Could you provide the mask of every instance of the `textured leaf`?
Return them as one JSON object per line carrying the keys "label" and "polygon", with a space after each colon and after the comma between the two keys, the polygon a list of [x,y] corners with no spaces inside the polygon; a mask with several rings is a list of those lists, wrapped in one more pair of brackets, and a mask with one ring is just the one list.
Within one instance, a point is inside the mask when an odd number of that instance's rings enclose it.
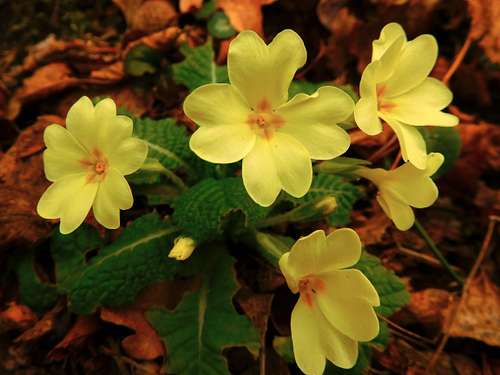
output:
{"label": "textured leaf", "polygon": [[19,287],[20,302],[40,314],[46,311],[55,304],[58,296],[56,288],[52,285],[44,283],[41,281],[34,268],[34,252],[27,252],[16,260],[16,271],[18,279]]}
{"label": "textured leaf", "polygon": [[364,252],[359,262],[354,267],[363,272],[376,288],[380,297],[381,305],[375,309],[378,313],[384,316],[389,316],[391,315],[409,302],[410,296],[404,284],[394,272],[384,267],[376,256]]}
{"label": "textured leaf", "polygon": [[427,146],[427,152],[438,152],[444,155],[445,160],[440,168],[433,176],[433,178],[439,177],[447,172],[453,165],[459,156],[461,148],[461,140],[459,132],[456,128],[442,127],[417,127],[423,136]]}
{"label": "textured leaf", "polygon": [[186,45],[182,46],[179,50],[185,55],[185,60],[179,63],[172,65],[173,73],[173,77],[176,82],[185,86],[191,91],[202,85],[209,83],[221,83],[228,82],[227,69],[225,66],[218,66],[214,61],[214,52],[210,41],[203,45],[195,48],[191,48]]}
{"label": "textured leaf", "polygon": [[361,197],[361,193],[356,186],[348,182],[337,176],[320,173],[314,177],[310,190],[305,196],[299,199],[291,198],[289,199],[298,203],[307,203],[312,202],[324,197],[335,197],[337,204],[337,209],[327,217],[328,223],[333,226],[338,226],[347,224],[350,220],[350,216],[353,204]]}
{"label": "textured leaf", "polygon": [[53,232],[50,245],[52,257],[55,264],[55,269],[57,289],[61,292],[68,292],[74,283],[78,279],[86,264],[86,255],[89,251],[100,248],[103,243],[96,229],[88,225],[84,224],[75,231],[67,235],[63,235],[57,229]]}
{"label": "textured leaf", "polygon": [[202,286],[196,292],[186,295],[174,311],[160,310],[152,310],[147,315],[149,320],[165,343],[168,353],[168,371],[180,375],[219,375],[230,374],[225,357],[222,354],[223,349],[236,346],[244,346],[255,353],[258,349],[259,343],[258,333],[246,317],[237,313],[232,303],[232,299],[238,288],[233,269],[234,260],[224,251],[214,248],[204,253],[210,255],[205,263]]}
{"label": "textured leaf", "polygon": [[160,64],[161,56],[158,51],[147,46],[142,44],[140,44],[130,50],[125,59],[124,65],[125,71],[128,75],[135,76],[141,76],[148,73],[151,74],[156,72]]}
{"label": "textured leaf", "polygon": [[177,229],[169,223],[162,221],[156,213],[152,213],[139,218],[127,227],[116,241],[102,249],[96,257],[92,258],[88,265],[84,268],[79,278],[73,283],[69,295],[71,310],[81,314],[90,314],[99,306],[117,306],[131,303],[139,291],[154,281],[171,278],[178,264],[177,262],[167,257],[168,251],[172,245],[171,241]]}
{"label": "textured leaf", "polygon": [[268,209],[260,206],[251,200],[244,187],[241,178],[232,177],[220,180],[210,179],[206,179],[191,188],[177,199],[174,204],[175,210],[173,216],[175,222],[183,229],[183,233],[198,242],[201,242],[215,238],[222,233],[222,223],[224,218],[230,213],[236,211],[241,211],[245,216],[247,225],[252,225],[267,215]]}
{"label": "textured leaf", "polygon": [[143,118],[134,120],[134,135],[146,141],[149,147],[148,157],[157,160],[168,169],[174,170],[182,167],[189,170],[189,167],[186,160],[191,157],[192,153],[189,148],[188,143],[188,136],[185,128],[176,124],[175,120],[170,118],[155,120],[148,118]]}
{"label": "textured leaf", "polygon": [[209,32],[213,37],[221,39],[226,39],[231,37],[236,34],[236,30],[232,26],[229,21],[229,18],[225,14],[225,13],[221,11],[216,11],[209,20],[207,24],[207,28]]}

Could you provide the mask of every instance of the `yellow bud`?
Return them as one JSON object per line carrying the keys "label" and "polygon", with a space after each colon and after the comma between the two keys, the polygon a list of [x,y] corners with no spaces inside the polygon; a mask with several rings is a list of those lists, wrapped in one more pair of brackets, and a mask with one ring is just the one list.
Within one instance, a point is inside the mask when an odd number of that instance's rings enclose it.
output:
{"label": "yellow bud", "polygon": [[185,260],[189,258],[193,252],[196,246],[196,242],[192,238],[188,237],[184,237],[180,236],[174,240],[174,245],[169,254],[168,257],[173,258],[177,260]]}
{"label": "yellow bud", "polygon": [[315,204],[316,209],[321,211],[324,215],[328,215],[332,213],[337,207],[337,202],[335,197],[331,196],[327,196]]}

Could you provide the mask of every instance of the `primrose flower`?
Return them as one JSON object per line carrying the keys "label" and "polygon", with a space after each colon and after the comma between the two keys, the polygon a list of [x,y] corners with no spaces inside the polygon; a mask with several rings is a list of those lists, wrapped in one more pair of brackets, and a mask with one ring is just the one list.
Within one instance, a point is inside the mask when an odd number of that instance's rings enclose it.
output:
{"label": "primrose flower", "polygon": [[299,299],[292,312],[291,321],[291,335],[296,363],[306,375],[319,375],[323,373],[327,359],[337,366],[343,368],[350,368],[355,365],[358,354],[358,341],[370,341],[379,334],[379,322],[373,307],[380,304],[379,296],[371,283],[360,270],[352,269],[345,269],[357,263],[361,255],[361,243],[358,235],[350,228],[337,229],[326,237],[324,231],[318,230],[305,237],[300,238],[289,251],[280,257],[279,265],[289,287],[293,293],[300,293]]}
{"label": "primrose flower", "polygon": [[430,153],[427,157],[426,163],[427,167],[423,170],[417,168],[408,162],[393,170],[386,170],[378,168],[374,169],[370,169],[365,167],[358,169],[355,173],[362,177],[370,180],[377,185],[379,192],[377,196],[377,200],[384,211],[391,219],[399,230],[407,230],[414,224],[415,218],[414,213],[411,207],[420,208],[430,207],[436,200],[438,196],[438,188],[430,177],[438,170],[444,160],[443,154],[437,153]]}
{"label": "primrose flower", "polygon": [[116,115],[116,104],[110,99],[104,99],[94,106],[89,98],[84,96],[71,107],[66,118],[66,128],[55,124],[48,126],[44,132],[44,141],[47,147],[43,154],[45,175],[48,180],[53,182],[41,197],[37,207],[38,214],[42,217],[48,219],[60,218],[60,232],[64,234],[72,232],[83,222],[91,207],[97,221],[107,228],[114,229],[120,227],[120,209],[129,209],[133,203],[133,197],[129,186],[124,176],[137,171],[144,162],[148,151],[147,144],[139,139],[132,137],[133,123],[127,116]]}
{"label": "primrose flower", "polygon": [[267,45],[254,31],[243,31],[231,42],[228,53],[228,73],[231,84],[207,84],[196,89],[184,101],[184,113],[200,126],[190,139],[190,147],[199,157],[213,163],[232,163],[243,159],[242,172],[244,185],[251,198],[262,206],[270,206],[282,189],[295,197],[301,197],[308,191],[312,180],[312,159],[324,160],[334,158],[344,153],[349,147],[350,139],[347,133],[337,125],[352,115],[354,104],[350,96],[341,90],[330,86],[322,87],[312,95],[298,94],[288,101],[288,89],[296,71],[306,63],[306,50],[301,38],[293,30],[283,30]]}
{"label": "primrose flower", "polygon": [[403,28],[398,23],[390,23],[383,28],[379,39],[373,42],[372,62],[364,69],[360,84],[360,99],[357,103],[354,112],[355,120],[360,129],[367,134],[376,135],[382,131],[381,119],[385,121],[394,131],[399,140],[403,159],[410,162],[419,169],[425,169],[427,156],[425,141],[416,127],[427,125],[450,127],[458,124],[458,117],[441,111],[452,102],[452,93],[443,83],[436,79],[428,77],[437,59],[438,49],[437,43],[434,37],[428,34],[421,35],[413,40],[407,41]]}

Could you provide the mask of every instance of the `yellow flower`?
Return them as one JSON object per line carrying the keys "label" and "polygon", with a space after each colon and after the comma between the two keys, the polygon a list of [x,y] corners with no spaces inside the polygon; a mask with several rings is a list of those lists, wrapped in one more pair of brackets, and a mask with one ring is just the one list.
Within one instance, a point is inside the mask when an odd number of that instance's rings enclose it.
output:
{"label": "yellow flower", "polygon": [[47,179],[53,182],[41,197],[37,207],[38,214],[42,217],[48,219],[60,218],[60,230],[64,235],[73,231],[83,222],[92,206],[95,219],[107,228],[114,229],[120,227],[120,209],[129,209],[133,203],[133,197],[129,186],[124,176],[139,170],[147,155],[147,145],[142,140],[132,137],[133,123],[131,119],[125,116],[116,115],[116,104],[110,99],[105,99],[96,104],[95,108],[89,98],[84,96],[71,107],[66,118],[66,128],[54,124],[47,127],[44,133],[44,141],[47,147],[43,155],[45,174]]}
{"label": "yellow flower", "polygon": [[416,168],[408,162],[401,166],[393,170],[361,168],[356,171],[357,174],[372,181],[378,187],[379,191],[377,199],[387,216],[390,217],[398,229],[403,230],[408,230],[414,223],[415,217],[411,207],[420,208],[430,207],[436,200],[438,196],[438,188],[430,177],[438,170],[444,160],[443,154],[437,153],[432,153],[427,156],[426,161],[427,168],[423,170]]}
{"label": "yellow flower", "polygon": [[177,260],[184,260],[188,259],[196,248],[196,242],[192,238],[188,237],[184,237],[180,236],[175,239],[174,245],[169,254],[168,257],[173,258]]}
{"label": "yellow flower", "polygon": [[419,169],[425,169],[427,155],[425,141],[416,127],[425,125],[444,126],[448,127],[457,125],[458,117],[441,111],[452,101],[452,93],[443,83],[436,79],[428,77],[437,59],[438,49],[437,43],[434,37],[428,34],[421,35],[413,40],[407,41],[405,33],[401,26],[396,23],[390,23],[383,28],[379,39],[373,42],[372,62],[364,69],[360,84],[360,99],[356,105],[354,113],[356,122],[360,129],[370,135],[376,135],[382,131],[381,119],[385,121],[395,132],[399,140],[403,159],[410,162]]}
{"label": "yellow flower", "polygon": [[243,159],[242,172],[244,185],[252,199],[262,206],[269,206],[274,202],[281,189],[296,197],[301,197],[309,190],[312,178],[311,159],[326,160],[342,155],[349,147],[350,139],[347,133],[336,124],[345,120],[352,114],[354,106],[352,99],[341,90],[330,86],[320,88],[314,95],[299,94],[288,101],[288,89],[296,71],[306,63],[306,49],[300,37],[293,30],[286,30],[279,33],[268,46],[254,31],[242,31],[231,43],[228,54],[228,73],[231,84],[207,84],[196,89],[184,101],[184,113],[200,126],[190,139],[190,147],[199,157],[213,163],[232,163]]}
{"label": "yellow flower", "polygon": [[376,337],[379,331],[379,322],[373,307],[381,304],[376,290],[363,273],[355,269],[345,269],[357,263],[361,254],[361,243],[358,235],[350,228],[337,229],[326,237],[323,230],[318,230],[305,237],[300,238],[293,246],[289,252],[282,255],[279,262],[280,268],[286,279],[288,285],[293,293],[300,292],[300,297],[292,312],[291,321],[291,335],[296,363],[306,375],[319,375],[323,373],[327,359],[340,368],[350,368],[355,365],[358,354],[358,341],[369,341]]}

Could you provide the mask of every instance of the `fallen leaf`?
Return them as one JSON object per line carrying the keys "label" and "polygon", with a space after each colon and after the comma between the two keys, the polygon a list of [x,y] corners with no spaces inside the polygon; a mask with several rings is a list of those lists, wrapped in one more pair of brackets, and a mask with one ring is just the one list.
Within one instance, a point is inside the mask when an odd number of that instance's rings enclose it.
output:
{"label": "fallen leaf", "polygon": [[33,326],[24,332],[18,337],[13,341],[16,343],[20,343],[31,342],[38,339],[52,331],[55,327],[56,320],[59,314],[65,307],[65,303],[61,300],[49,311],[43,315],[43,317]]}
{"label": "fallen leaf", "polygon": [[265,335],[267,328],[267,323],[270,315],[272,302],[273,298],[273,294],[261,294],[253,293],[249,288],[243,288],[238,291],[235,299],[242,309],[252,322],[256,328],[260,331],[261,335]]}
{"label": "fallen leaf", "polygon": [[120,9],[124,14],[127,24],[131,30],[136,30],[148,34],[158,31],[173,23],[177,17],[177,14],[174,8],[169,1],[165,0],[112,0]]}
{"label": "fallen leaf", "polygon": [[390,226],[392,222],[390,218],[384,213],[378,204],[373,205],[371,215],[363,218],[363,222],[362,222],[353,227],[361,238],[361,242],[366,246],[376,244],[380,244],[387,230]]}
{"label": "fallen leaf", "polygon": [[253,30],[262,36],[263,34],[263,25],[262,6],[272,4],[276,0],[217,0],[217,5],[225,12],[229,19],[232,26],[238,31],[248,30]]}
{"label": "fallen leaf", "polygon": [[78,317],[76,321],[72,327],[62,340],[48,353],[47,357],[51,360],[59,361],[65,358],[68,348],[80,345],[84,339],[96,332],[98,327],[98,319],[93,315],[83,315]]}
{"label": "fallen leaf", "polygon": [[201,8],[202,4],[203,4],[203,0],[180,0],[179,4],[179,8],[182,14],[183,13],[187,13],[197,9]]}
{"label": "fallen leaf", "polygon": [[32,245],[49,234],[51,227],[49,222],[39,217],[36,212],[36,205],[41,195],[49,184],[44,175],[42,160],[42,151],[44,147],[43,138],[43,131],[50,123],[57,123],[61,124],[65,121],[58,116],[46,115],[39,117],[36,123],[22,132],[14,144],[5,154],[0,157],[0,210],[2,214],[0,218],[0,248],[16,246]]}
{"label": "fallen leaf", "polygon": [[494,63],[500,63],[500,24],[498,20],[500,17],[500,2],[487,0],[468,0],[468,9],[472,20],[471,25],[471,37],[475,40],[479,40],[479,44],[483,49],[488,58]]}
{"label": "fallen leaf", "polygon": [[443,312],[449,305],[453,301],[454,297],[450,292],[440,289],[431,288],[411,293],[410,303],[406,306],[406,310],[414,316],[417,322],[424,325],[434,332],[435,332],[436,328],[441,328],[444,321]]}
{"label": "fallen leaf", "polygon": [[16,302],[9,302],[7,309],[0,312],[0,334],[13,329],[18,330],[24,330],[34,325],[37,320],[37,318],[30,308],[24,305],[17,304]]}
{"label": "fallen leaf", "polygon": [[126,337],[122,341],[122,347],[129,356],[139,360],[152,360],[165,354],[165,350],[161,340],[156,332],[148,322],[144,315],[144,311],[132,308],[122,309],[111,309],[103,308],[100,315],[103,320],[119,325],[125,326],[135,331],[135,333]]}

